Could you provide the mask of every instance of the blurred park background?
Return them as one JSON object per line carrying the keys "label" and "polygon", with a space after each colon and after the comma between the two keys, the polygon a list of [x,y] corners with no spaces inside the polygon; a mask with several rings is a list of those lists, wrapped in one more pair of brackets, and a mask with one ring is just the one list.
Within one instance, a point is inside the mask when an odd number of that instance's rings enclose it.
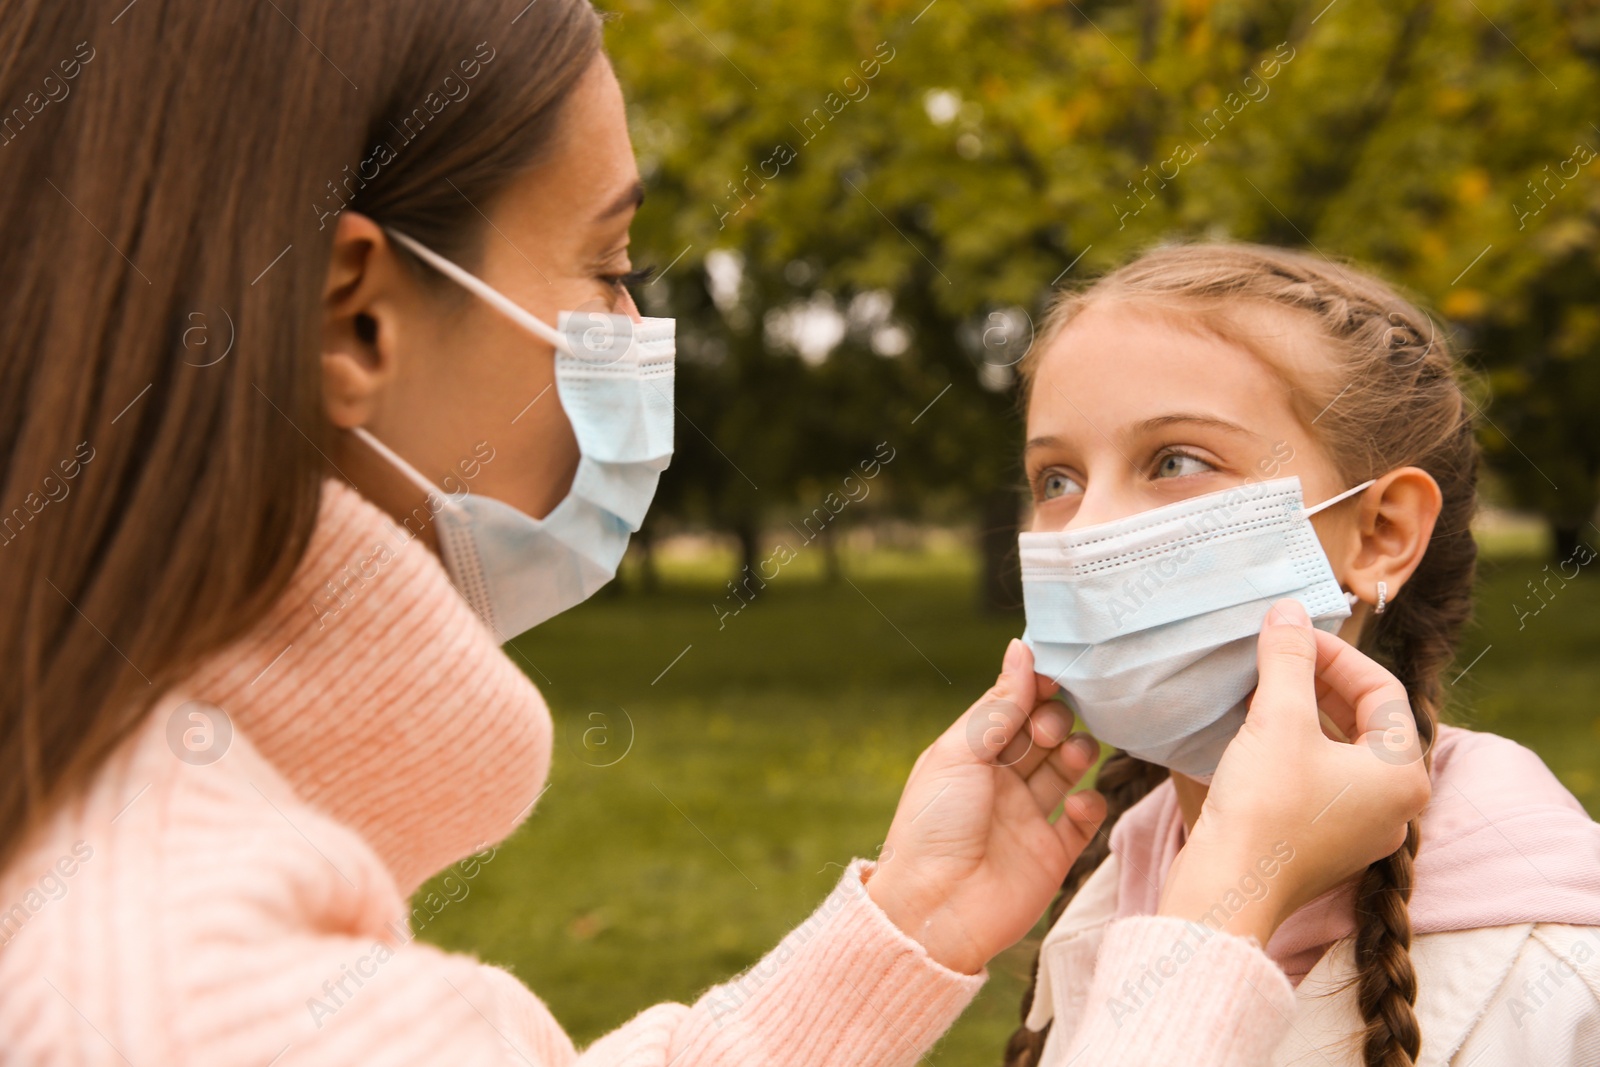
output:
{"label": "blurred park background", "polygon": [[[1447,677],[1452,721],[1509,735],[1537,751],[1593,814],[1600,813],[1600,586],[1586,564],[1600,540],[1600,167],[1600,3],[1157,0],[842,0],[767,6],[722,0],[609,0],[608,45],[625,88],[648,197],[634,231],[635,262],[661,268],[637,293],[646,314],[676,315],[679,327],[677,454],[621,579],[603,596],[521,638],[513,648],[552,704],[558,729],[553,783],[531,818],[420,934],[514,968],[583,1042],[663,998],[686,1001],[754,961],[815,906],[852,856],[874,855],[915,754],[991,682],[1006,640],[1022,630],[1014,551],[1022,501],[1015,371],[1051,285],[1076,284],[1163,240],[1221,236],[1295,246],[1369,265],[1418,295],[1468,357],[1486,461],[1479,612]],[[981,999],[930,1057],[937,1064],[994,1063],[1014,1020],[1032,949],[1026,943],[997,960]]]}

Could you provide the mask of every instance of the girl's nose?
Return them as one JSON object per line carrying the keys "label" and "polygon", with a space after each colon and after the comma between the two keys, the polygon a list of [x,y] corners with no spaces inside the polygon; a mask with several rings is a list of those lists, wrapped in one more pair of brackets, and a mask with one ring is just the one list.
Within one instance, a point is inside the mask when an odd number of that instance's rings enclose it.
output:
{"label": "girl's nose", "polygon": [[1121,519],[1147,509],[1144,501],[1139,500],[1135,494],[1111,480],[1102,478],[1098,480],[1092,480],[1083,493],[1077,510],[1065,526],[1065,530],[1076,530]]}

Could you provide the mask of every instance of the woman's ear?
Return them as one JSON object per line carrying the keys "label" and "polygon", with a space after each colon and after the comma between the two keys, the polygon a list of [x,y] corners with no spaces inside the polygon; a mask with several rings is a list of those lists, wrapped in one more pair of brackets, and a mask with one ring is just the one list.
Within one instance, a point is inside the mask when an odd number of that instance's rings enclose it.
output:
{"label": "woman's ear", "polygon": [[1357,535],[1359,542],[1354,555],[1344,572],[1346,586],[1368,605],[1377,605],[1379,581],[1385,583],[1386,600],[1393,600],[1417,568],[1427,548],[1442,505],[1442,494],[1432,475],[1417,467],[1402,467],[1380,477],[1360,498]]}
{"label": "woman's ear", "polygon": [[396,287],[402,283],[387,237],[372,219],[347,209],[338,218],[324,292],[324,315],[321,363],[325,414],[334,426],[347,430],[370,421],[377,400],[397,372]]}

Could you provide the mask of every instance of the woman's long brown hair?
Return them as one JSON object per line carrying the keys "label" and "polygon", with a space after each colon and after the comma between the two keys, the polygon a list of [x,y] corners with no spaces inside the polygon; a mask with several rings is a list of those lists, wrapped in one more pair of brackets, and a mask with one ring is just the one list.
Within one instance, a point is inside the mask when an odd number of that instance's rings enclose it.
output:
{"label": "woman's long brown hair", "polygon": [[[1449,341],[1432,320],[1396,290],[1365,273],[1300,252],[1241,244],[1199,244],[1166,246],[1148,253],[1083,290],[1065,294],[1054,304],[1038,343],[1020,368],[1026,385],[1049,344],[1090,304],[1114,301],[1177,312],[1256,352],[1290,382],[1296,413],[1314,434],[1350,486],[1403,466],[1419,466],[1437,481],[1445,501],[1422,562],[1382,615],[1371,616],[1360,637],[1360,648],[1388,666],[1407,689],[1425,752],[1430,751],[1444,700],[1441,679],[1471,611],[1476,549],[1469,525],[1476,507],[1477,450],[1472,415]],[[1360,1036],[1366,1067],[1408,1067],[1416,1061],[1422,1039],[1415,1016],[1416,978],[1409,954],[1411,931],[1407,907],[1420,837],[1414,820],[1400,850],[1368,867],[1357,883],[1354,951],[1358,1004],[1366,1028]],[[1101,834],[1070,871],[1049,916],[1053,924],[1087,876],[1109,855],[1109,833],[1116,819],[1166,777],[1165,770],[1118,753],[1106,761],[1098,779],[1109,809]],[[1323,344],[1329,358],[1319,372],[1296,371],[1229,315],[1243,304],[1285,309]],[[1005,1067],[1033,1067],[1043,1050],[1046,1032],[1016,1029],[1006,1048]],[[1031,983],[1021,1009],[1025,1020],[1034,994]]]}
{"label": "woman's long brown hair", "polygon": [[140,722],[163,689],[252,624],[284,587],[310,539],[328,447],[320,400],[322,296],[337,212],[354,209],[470,264],[478,247],[481,207],[541,157],[564,99],[600,50],[600,19],[586,0],[388,0],[381,4],[307,0],[242,5],[203,0],[141,0],[131,4],[0,0],[0,280],[0,775],[0,865],[13,855],[24,835]]}

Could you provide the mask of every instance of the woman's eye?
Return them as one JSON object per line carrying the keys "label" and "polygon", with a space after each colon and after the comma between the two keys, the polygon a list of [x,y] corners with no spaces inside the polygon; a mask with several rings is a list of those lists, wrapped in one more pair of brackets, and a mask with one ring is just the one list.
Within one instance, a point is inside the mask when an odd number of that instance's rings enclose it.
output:
{"label": "woman's eye", "polygon": [[619,289],[648,282],[657,269],[653,266],[646,266],[623,273],[602,275],[600,279],[615,289]]}
{"label": "woman's eye", "polygon": [[1081,486],[1069,476],[1059,471],[1053,471],[1046,474],[1041,482],[1042,498],[1048,500],[1067,495],[1079,494],[1083,491]]}
{"label": "woman's eye", "polygon": [[1168,453],[1158,461],[1156,478],[1172,478],[1208,472],[1216,469],[1210,465],[1196,457],[1183,453]]}

